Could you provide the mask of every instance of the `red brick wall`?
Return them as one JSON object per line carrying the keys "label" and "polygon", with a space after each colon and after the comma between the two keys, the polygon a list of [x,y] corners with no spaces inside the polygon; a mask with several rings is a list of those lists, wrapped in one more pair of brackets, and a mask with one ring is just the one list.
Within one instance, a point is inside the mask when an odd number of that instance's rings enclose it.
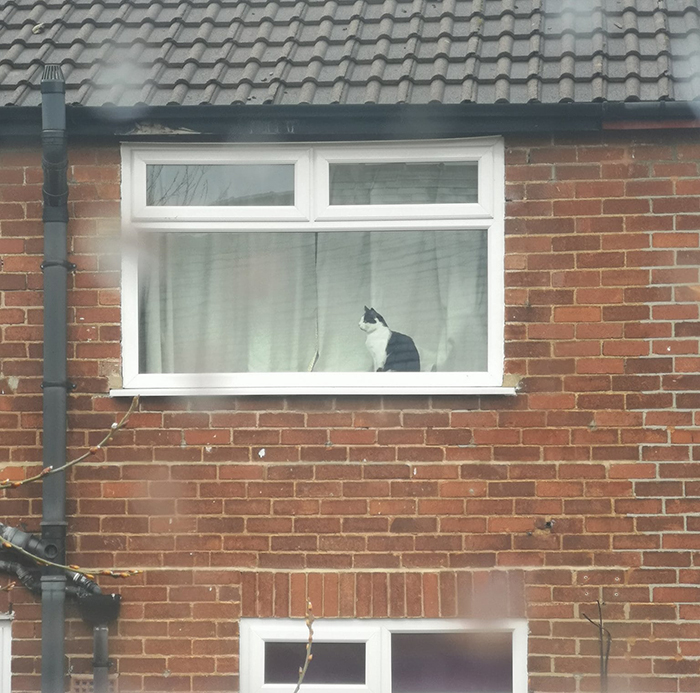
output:
{"label": "red brick wall", "polygon": [[[698,350],[700,151],[694,135],[655,133],[507,140],[507,372],[522,379],[518,397],[368,397],[147,399],[101,460],[77,466],[69,480],[70,560],[91,567],[145,567],[145,574],[123,583],[101,578],[103,587],[123,594],[123,612],[110,640],[123,691],[232,691],[237,689],[238,616],[301,615],[308,595],[318,616],[446,616],[501,613],[529,618],[531,690],[538,692],[596,691],[598,666],[596,630],[583,619],[601,598],[614,640],[610,668],[616,690],[638,693],[687,692],[700,690],[700,452]],[[129,403],[105,396],[119,373],[119,149],[105,146],[71,150],[70,246],[77,266],[70,290],[70,376],[77,384],[69,419],[72,454],[95,442]],[[22,477],[40,462],[41,394],[41,177],[37,148],[0,150],[0,325],[0,476]],[[21,589],[13,590],[15,691],[38,690],[38,601]],[[33,486],[7,492],[2,504],[3,521],[39,529],[40,489]],[[67,649],[74,672],[89,672],[91,640],[72,609]]]}

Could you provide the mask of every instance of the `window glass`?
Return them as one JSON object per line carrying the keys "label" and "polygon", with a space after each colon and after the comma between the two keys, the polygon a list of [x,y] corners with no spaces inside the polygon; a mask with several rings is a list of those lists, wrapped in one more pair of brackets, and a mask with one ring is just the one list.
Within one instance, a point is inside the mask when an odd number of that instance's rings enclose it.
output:
{"label": "window glass", "polygon": [[[312,647],[312,659],[309,664],[304,680],[304,684],[365,684],[365,643],[353,643],[313,642]],[[295,684],[299,678],[299,670],[306,660],[306,642],[265,642],[264,682],[275,684]]]}
{"label": "window glass", "polygon": [[413,204],[472,203],[478,202],[478,164],[474,162],[420,163],[330,163],[330,205]]}
{"label": "window glass", "polygon": [[180,165],[147,165],[147,205],[152,206],[292,206],[294,202],[294,164],[280,164],[202,165],[196,164]]}
{"label": "window glass", "polygon": [[439,633],[391,633],[392,657],[392,693],[487,693],[512,693],[512,633],[463,632],[443,632]]}
{"label": "window glass", "polygon": [[[420,231],[391,231],[188,233],[151,232],[142,234],[139,286],[140,369],[144,373],[361,372],[375,372],[377,354],[385,356],[384,369],[431,372],[483,371],[487,369],[487,236],[486,230]],[[385,340],[370,341],[364,306],[377,311],[387,327],[374,320]]]}

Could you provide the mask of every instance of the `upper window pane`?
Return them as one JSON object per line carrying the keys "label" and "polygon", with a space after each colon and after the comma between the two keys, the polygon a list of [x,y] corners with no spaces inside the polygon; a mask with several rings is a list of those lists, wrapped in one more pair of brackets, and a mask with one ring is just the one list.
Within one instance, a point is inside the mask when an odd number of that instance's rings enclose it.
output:
{"label": "upper window pane", "polygon": [[[345,642],[314,642],[312,646],[312,658],[304,680],[304,684],[365,684],[365,653],[366,647],[364,642],[353,643]],[[296,684],[299,678],[299,670],[306,660],[306,642],[265,642],[265,667],[264,682],[270,684]]]}
{"label": "upper window pane", "polygon": [[180,165],[161,164],[147,166],[147,206],[294,206],[294,164],[263,164],[207,165],[194,164]]}
{"label": "upper window pane", "polygon": [[457,633],[442,632],[438,633],[393,633],[391,637],[392,649],[392,693],[422,693],[427,690],[433,693],[512,693],[512,633],[465,632]]}
{"label": "upper window pane", "polygon": [[473,203],[478,202],[478,162],[418,162],[414,163],[330,163],[330,205],[420,204]]}

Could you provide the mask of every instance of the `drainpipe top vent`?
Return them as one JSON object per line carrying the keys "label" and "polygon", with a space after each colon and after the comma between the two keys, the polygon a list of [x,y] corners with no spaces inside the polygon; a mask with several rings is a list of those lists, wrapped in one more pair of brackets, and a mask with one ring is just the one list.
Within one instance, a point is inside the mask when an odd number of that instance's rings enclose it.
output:
{"label": "drainpipe top vent", "polygon": [[41,93],[65,93],[65,79],[60,66],[56,64],[46,64],[43,70],[41,84]]}
{"label": "drainpipe top vent", "polygon": [[67,152],[66,129],[65,82],[60,66],[55,63],[44,66],[41,85],[42,97],[42,162],[44,174],[43,197],[44,201],[43,220],[47,222],[68,222],[67,206],[68,189],[67,180]]}

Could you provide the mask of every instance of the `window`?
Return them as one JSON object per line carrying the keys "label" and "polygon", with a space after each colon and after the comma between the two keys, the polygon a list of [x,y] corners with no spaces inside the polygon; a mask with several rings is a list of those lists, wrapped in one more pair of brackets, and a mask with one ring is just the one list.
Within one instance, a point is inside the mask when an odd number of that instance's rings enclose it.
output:
{"label": "window", "polygon": [[123,145],[123,215],[125,234],[123,285],[123,377],[125,391],[150,394],[225,393],[444,393],[500,391],[503,378],[503,147],[499,138],[448,141],[319,145]]}
{"label": "window", "polygon": [[[301,690],[329,693],[486,693],[527,693],[527,626],[525,620],[498,620],[489,622],[419,619],[391,620],[350,620],[328,619],[314,622],[313,657]],[[299,667],[303,665],[308,632],[303,620],[279,619],[241,619],[241,693],[292,693],[299,678]]]}
{"label": "window", "polygon": [[0,613],[0,692],[7,692],[11,691],[11,633],[12,615],[9,613]]}

